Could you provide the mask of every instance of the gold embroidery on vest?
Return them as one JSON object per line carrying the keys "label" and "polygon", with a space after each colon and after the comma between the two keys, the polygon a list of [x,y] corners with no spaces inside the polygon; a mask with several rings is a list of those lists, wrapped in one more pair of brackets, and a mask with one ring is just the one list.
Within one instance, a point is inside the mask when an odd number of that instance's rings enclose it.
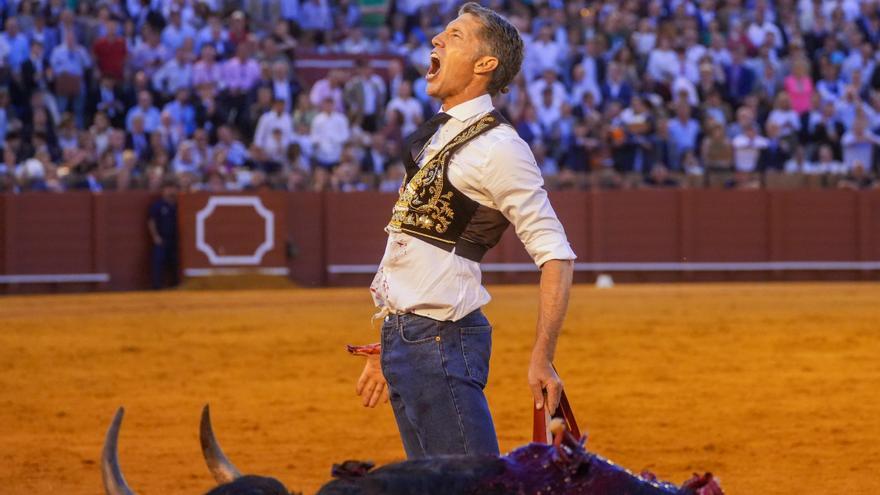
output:
{"label": "gold embroidery on vest", "polygon": [[[412,231],[404,227],[408,225],[441,234],[446,232],[455,214],[450,205],[454,191],[443,193],[446,167],[460,144],[464,144],[478,135],[489,126],[495,123],[495,116],[488,114],[457,135],[429,160],[402,189],[399,198],[394,207],[388,229],[395,232]],[[454,242],[429,236],[447,243],[454,244]]]}

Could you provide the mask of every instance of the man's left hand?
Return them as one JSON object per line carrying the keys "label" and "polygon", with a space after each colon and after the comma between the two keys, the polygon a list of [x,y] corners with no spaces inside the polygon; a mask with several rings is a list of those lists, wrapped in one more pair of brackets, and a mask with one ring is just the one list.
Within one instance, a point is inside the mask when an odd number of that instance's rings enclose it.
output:
{"label": "man's left hand", "polygon": [[552,365],[552,363],[544,358],[532,358],[528,372],[528,381],[534,397],[536,409],[539,409],[545,406],[545,401],[544,390],[546,390],[546,403],[547,411],[552,415],[558,406],[563,388],[562,382]]}

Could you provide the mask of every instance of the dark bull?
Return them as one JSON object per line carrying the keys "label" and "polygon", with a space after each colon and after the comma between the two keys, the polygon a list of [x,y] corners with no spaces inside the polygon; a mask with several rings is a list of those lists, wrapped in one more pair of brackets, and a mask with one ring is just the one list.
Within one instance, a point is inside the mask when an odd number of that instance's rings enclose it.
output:
{"label": "dark bull", "polygon": [[[503,495],[724,495],[711,474],[696,475],[680,487],[653,479],[650,475],[638,476],[597,455],[587,452],[584,447],[585,438],[575,439],[560,422],[553,425],[554,440],[552,444],[532,443],[503,456],[452,456],[399,462],[372,470],[372,463],[349,461],[333,466],[332,474],[335,478],[320,489],[317,495]],[[215,438],[211,424],[209,409],[206,405],[201,416],[200,441],[206,462],[218,485],[205,495],[289,495],[288,491],[280,481],[270,477],[241,474],[227,458]],[[102,455],[102,473],[106,495],[134,495],[123,477],[118,461],[117,443],[124,410],[120,407],[108,431]]]}

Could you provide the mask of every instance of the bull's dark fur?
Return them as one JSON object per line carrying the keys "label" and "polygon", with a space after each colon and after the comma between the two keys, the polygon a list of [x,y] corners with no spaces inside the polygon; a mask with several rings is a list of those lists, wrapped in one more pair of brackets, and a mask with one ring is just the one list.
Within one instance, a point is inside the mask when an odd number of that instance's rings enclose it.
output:
{"label": "bull's dark fur", "polygon": [[363,476],[342,478],[328,482],[317,495],[505,495],[509,494],[622,495],[693,495],[697,490],[689,487],[680,488],[668,483],[660,483],[643,479],[600,457],[583,451],[570,451],[566,459],[560,457],[557,450],[569,447],[532,443],[500,458],[491,456],[469,457],[457,456],[407,461],[382,467]]}
{"label": "bull's dark fur", "polygon": [[[471,494],[480,485],[480,481],[490,480],[502,476],[507,467],[504,459],[496,457],[443,457],[430,459],[406,461],[381,467],[360,477],[350,477],[333,480],[320,489],[317,495],[426,494]],[[488,495],[511,493],[502,491],[479,491]]]}
{"label": "bull's dark fur", "polygon": [[245,475],[229,483],[218,486],[205,494],[208,495],[289,495],[287,489],[281,482],[274,478],[252,475]]}
{"label": "bull's dark fur", "polygon": [[[607,460],[583,449],[584,440],[577,441],[565,430],[556,433],[554,444],[532,443],[501,457],[489,456],[450,456],[400,462],[374,469],[370,463],[350,461],[334,466],[332,473],[335,478],[320,489],[317,495],[616,495],[722,495],[721,490],[709,474],[694,478],[680,487],[637,476]],[[220,484],[205,495],[290,495],[283,484],[275,478],[251,475],[241,476],[226,458],[213,436],[207,406],[203,413],[202,444],[208,464]],[[102,462],[105,478],[105,490],[108,495],[132,495],[119,469],[116,445],[122,414],[121,408],[108,431]]]}

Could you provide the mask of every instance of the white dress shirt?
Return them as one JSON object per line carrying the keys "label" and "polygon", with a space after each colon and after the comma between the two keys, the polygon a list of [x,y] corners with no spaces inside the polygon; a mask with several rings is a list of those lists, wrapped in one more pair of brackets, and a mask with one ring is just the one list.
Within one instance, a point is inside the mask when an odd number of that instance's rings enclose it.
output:
{"label": "white dress shirt", "polygon": [[349,123],[345,115],[338,112],[327,113],[321,112],[313,118],[311,126],[311,139],[313,143],[314,157],[325,164],[335,163],[340,161],[342,151],[344,143],[349,139],[350,135]]}
{"label": "white dress shirt", "polygon": [[764,136],[756,135],[753,139],[743,133],[735,137],[732,141],[732,145],[734,149],[734,160],[736,170],[740,172],[754,172],[756,168],[759,156],[761,151],[769,146],[769,142]]}
{"label": "white dress shirt", "polygon": [[[552,259],[566,260],[575,258],[564,231],[549,202],[541,174],[530,149],[511,126],[502,124],[475,138],[453,155],[448,166],[449,181],[460,191],[480,204],[500,211],[511,223],[536,265],[540,266]],[[410,312],[441,321],[456,321],[489,302],[490,296],[481,283],[481,271],[478,263],[444,250],[405,233],[389,232],[385,253],[371,287],[375,305],[394,313]],[[493,109],[492,100],[488,95],[482,95],[445,111],[452,117],[434,135],[427,146],[420,162],[421,167],[458,133]]]}
{"label": "white dress shirt", "polygon": [[402,130],[403,135],[408,135],[415,131],[421,120],[423,110],[419,100],[414,97],[404,98],[397,96],[390,100],[386,109],[386,114],[396,110],[403,115]]}
{"label": "white dress shirt", "polygon": [[266,151],[274,145],[272,135],[276,130],[280,132],[282,137],[286,142],[291,139],[293,132],[293,126],[291,114],[283,112],[279,114],[272,110],[266,112],[259,118],[254,136],[254,143],[261,148]]}

